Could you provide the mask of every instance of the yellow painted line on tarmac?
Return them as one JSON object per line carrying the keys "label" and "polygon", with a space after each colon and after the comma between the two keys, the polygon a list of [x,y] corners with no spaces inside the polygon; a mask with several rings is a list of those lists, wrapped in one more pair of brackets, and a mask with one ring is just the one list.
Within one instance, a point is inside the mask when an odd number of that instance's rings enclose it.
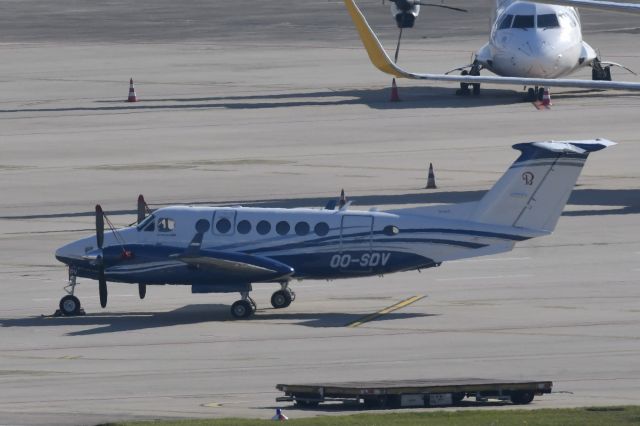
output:
{"label": "yellow painted line on tarmac", "polygon": [[357,320],[346,325],[346,327],[354,328],[358,327],[363,324],[374,320],[382,316],[408,306],[424,298],[424,295],[419,295],[417,296],[413,296],[381,310],[375,313],[366,316]]}

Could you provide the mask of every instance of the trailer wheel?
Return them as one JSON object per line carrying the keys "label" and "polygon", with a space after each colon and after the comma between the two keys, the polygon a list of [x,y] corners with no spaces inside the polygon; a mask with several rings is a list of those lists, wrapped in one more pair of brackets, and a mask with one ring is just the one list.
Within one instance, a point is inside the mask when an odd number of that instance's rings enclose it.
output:
{"label": "trailer wheel", "polygon": [[519,405],[523,405],[528,404],[533,401],[534,397],[534,393],[530,391],[519,391],[517,392],[513,392],[510,397],[513,404]]}

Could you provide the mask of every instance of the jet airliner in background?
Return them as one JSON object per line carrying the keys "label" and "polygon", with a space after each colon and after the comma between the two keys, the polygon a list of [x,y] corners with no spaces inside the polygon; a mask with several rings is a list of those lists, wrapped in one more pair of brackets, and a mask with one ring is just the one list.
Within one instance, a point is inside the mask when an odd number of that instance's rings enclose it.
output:
{"label": "jet airliner in background", "polygon": [[[452,82],[461,83],[457,94],[480,93],[480,83],[520,85],[528,87],[527,95],[530,100],[542,98],[544,88],[555,87],[570,87],[574,88],[640,90],[640,82],[612,82],[610,66],[625,66],[601,60],[594,49],[583,40],[580,18],[575,6],[629,13],[640,13],[640,4],[582,0],[570,0],[533,2],[508,0],[497,0],[495,18],[491,29],[489,41],[476,52],[473,63],[457,69],[462,75],[416,73],[405,70],[397,65],[397,50],[395,62],[391,60],[354,0],[343,0],[357,29],[371,61],[379,70],[399,78]],[[392,6],[397,22],[413,22],[419,10],[420,2],[416,0],[395,0]],[[592,71],[592,80],[564,78],[582,67],[590,67]],[[481,70],[492,71],[497,76],[482,76]],[[411,16],[408,20],[398,14]]]}
{"label": "jet airliner in background", "polygon": [[68,294],[60,300],[60,311],[66,315],[80,314],[80,301],[74,294],[77,276],[98,280],[101,306],[105,307],[107,302],[107,281],[138,285],[140,298],[145,298],[147,285],[190,285],[193,293],[220,293],[239,292],[242,298],[231,305],[231,314],[237,318],[247,318],[255,312],[256,304],[249,296],[253,283],[279,283],[281,288],[272,294],[271,303],[274,308],[286,308],[295,298],[288,284],[295,279],[334,279],[370,276],[435,267],[446,261],[511,251],[516,242],[551,234],[589,154],[615,144],[609,141],[597,139],[588,141],[538,142],[513,145],[522,153],[482,200],[454,205],[420,207],[386,211],[354,211],[344,205],[337,210],[330,206],[320,209],[298,209],[173,206],[159,209],[145,217],[145,204],[141,196],[138,205],[138,225],[120,229],[104,230],[105,216],[100,206],[96,206],[96,234],[65,245],[56,251],[56,258],[69,266]]}

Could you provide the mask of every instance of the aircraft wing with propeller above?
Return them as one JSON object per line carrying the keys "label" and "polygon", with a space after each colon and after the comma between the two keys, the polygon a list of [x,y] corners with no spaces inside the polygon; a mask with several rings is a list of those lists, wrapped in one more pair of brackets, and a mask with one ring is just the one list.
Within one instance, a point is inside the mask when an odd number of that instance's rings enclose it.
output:
{"label": "aircraft wing with propeller above", "polygon": [[[383,72],[399,78],[456,83],[461,84],[457,94],[469,94],[471,85],[474,94],[479,94],[481,84],[515,85],[529,87],[528,96],[530,100],[541,99],[543,88],[561,87],[589,89],[640,90],[640,82],[611,81],[610,67],[621,65],[599,59],[594,49],[582,40],[580,21],[574,7],[542,4],[542,2],[515,2],[507,0],[498,3],[496,18],[492,28],[489,42],[476,52],[474,62],[457,70],[463,70],[461,75],[411,72],[398,65],[397,57],[400,44],[399,38],[394,61],[389,56],[354,0],[343,0],[373,65]],[[564,78],[582,67],[592,67],[592,80]],[[615,7],[608,2],[588,2],[584,0],[577,2],[564,1],[563,3],[588,3],[595,8],[599,4],[607,3],[609,7]],[[617,4],[622,9],[626,6],[635,12],[640,9],[640,5],[628,4]],[[497,75],[479,75],[484,68]]]}

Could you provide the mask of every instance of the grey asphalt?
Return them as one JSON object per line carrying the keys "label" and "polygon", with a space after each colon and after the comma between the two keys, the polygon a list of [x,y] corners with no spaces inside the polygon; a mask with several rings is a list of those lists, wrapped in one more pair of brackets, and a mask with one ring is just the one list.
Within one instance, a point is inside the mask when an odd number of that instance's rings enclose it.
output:
{"label": "grey asphalt", "polygon": [[[631,92],[553,90],[553,109],[541,112],[521,100],[521,88],[485,86],[480,98],[456,98],[453,86],[399,81],[402,103],[389,103],[389,79],[370,66],[340,2],[261,1],[230,8],[227,2],[110,1],[94,2],[0,1],[0,334],[0,424],[89,424],[124,419],[243,416],[269,419],[276,407],[276,383],[462,377],[554,380],[556,393],[536,399],[530,408],[633,404],[640,400],[640,286],[640,209],[638,119],[640,96]],[[606,137],[620,144],[591,156],[554,235],[520,244],[509,254],[449,263],[428,271],[345,281],[293,283],[298,298],[289,309],[277,311],[268,306],[273,285],[256,285],[257,315],[249,321],[232,321],[227,308],[237,295],[192,295],[187,288],[150,288],[144,301],[138,300],[137,288],[112,283],[108,309],[99,308],[96,283],[83,279],[76,290],[88,314],[77,318],[50,318],[63,292],[67,271],[52,255],[61,244],[91,233],[93,204],[100,202],[117,225],[132,223],[136,197],[142,192],[153,207],[174,203],[240,204],[270,206],[321,206],[345,188],[356,209],[396,207],[477,200],[517,156],[510,146],[520,141]],[[470,53],[486,40],[488,9],[474,3],[468,16],[436,10],[409,33],[400,60],[411,70],[442,72],[468,62]],[[585,13],[586,39],[608,59],[640,70],[636,17]],[[395,33],[387,8],[369,0],[362,4],[386,46],[393,49]],[[421,301],[353,329],[345,325],[415,295],[427,295]],[[340,405],[312,411],[283,407],[290,417],[356,412]],[[424,190],[428,163],[435,165],[438,190]],[[140,103],[126,104],[129,77],[134,78]],[[614,79],[638,79],[616,69]]]}

